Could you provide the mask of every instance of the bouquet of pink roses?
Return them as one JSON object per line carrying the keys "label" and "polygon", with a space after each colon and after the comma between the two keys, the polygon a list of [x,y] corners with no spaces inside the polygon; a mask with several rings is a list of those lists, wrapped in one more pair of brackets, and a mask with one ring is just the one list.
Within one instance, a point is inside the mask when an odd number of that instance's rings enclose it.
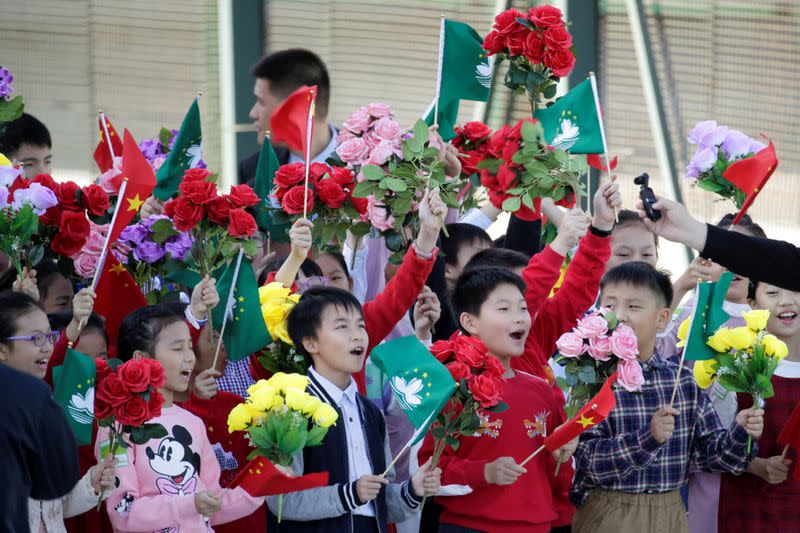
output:
{"label": "bouquet of pink roses", "polygon": [[566,378],[558,378],[558,383],[568,396],[566,410],[568,419],[573,417],[588,401],[598,393],[605,382],[614,372],[618,372],[617,383],[628,391],[639,391],[644,381],[638,359],[638,343],[635,333],[629,326],[619,323],[614,312],[606,309],[601,309],[592,312],[578,321],[576,327],[561,336],[556,343],[558,351],[557,362],[565,367]]}

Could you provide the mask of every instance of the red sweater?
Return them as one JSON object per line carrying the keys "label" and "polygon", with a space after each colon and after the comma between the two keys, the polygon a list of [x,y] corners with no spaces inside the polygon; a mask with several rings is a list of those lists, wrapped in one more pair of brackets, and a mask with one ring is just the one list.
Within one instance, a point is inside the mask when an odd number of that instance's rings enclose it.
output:
{"label": "red sweater", "polygon": [[[486,428],[481,430],[474,436],[459,438],[460,443],[457,453],[448,446],[439,461],[442,472],[442,485],[455,484],[470,485],[472,493],[462,496],[437,497],[436,502],[444,507],[439,523],[448,523],[491,533],[501,533],[549,531],[558,514],[554,508],[551,487],[555,463],[551,454],[544,450],[525,465],[527,473],[519,477],[515,483],[505,486],[489,484],[484,477],[484,466],[500,457],[509,456],[519,463],[543,444],[544,436],[532,430],[530,422],[534,421],[536,416],[545,413],[547,431],[551,432],[564,421],[564,411],[560,401],[554,396],[551,386],[541,378],[519,372],[505,382],[502,399],[509,406],[505,412],[487,414]],[[433,454],[433,438],[429,432],[419,453],[420,465]]]}

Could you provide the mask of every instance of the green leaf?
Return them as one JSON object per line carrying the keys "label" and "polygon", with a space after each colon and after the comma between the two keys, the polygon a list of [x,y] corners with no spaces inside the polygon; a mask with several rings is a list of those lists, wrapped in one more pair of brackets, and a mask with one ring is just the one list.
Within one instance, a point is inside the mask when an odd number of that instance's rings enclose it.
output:
{"label": "green leaf", "polygon": [[395,192],[405,192],[408,188],[407,183],[400,179],[391,177],[384,179],[381,183],[381,188],[387,188]]}
{"label": "green leaf", "polygon": [[367,236],[370,232],[372,227],[368,222],[358,222],[350,227],[350,231],[354,236],[359,237]]}
{"label": "green leaf", "polygon": [[518,211],[521,207],[521,201],[520,197],[516,196],[512,196],[505,199],[502,204],[502,210],[509,212],[514,212]]}
{"label": "green leaf", "polygon": [[460,445],[460,444],[459,440],[451,435],[448,435],[446,438],[447,445],[451,447],[454,451],[457,451]]}
{"label": "green leaf", "polygon": [[379,180],[383,178],[385,174],[382,168],[376,165],[369,164],[371,165],[365,165],[361,167],[361,172],[365,179],[375,181]]}
{"label": "green leaf", "polygon": [[436,425],[436,426],[431,427],[430,431],[434,438],[438,440],[445,438],[446,433],[444,427],[440,425]]}
{"label": "green leaf", "polygon": [[533,160],[525,164],[525,168],[528,174],[529,174],[533,177],[540,178],[547,176],[549,176],[549,170],[546,165],[536,160]]}
{"label": "green leaf", "polygon": [[45,251],[43,246],[41,244],[37,244],[32,247],[28,253],[28,259],[31,265],[34,267],[40,263],[44,256]]}
{"label": "green leaf", "polygon": [[533,123],[527,121],[523,123],[521,130],[522,139],[527,143],[536,143],[537,139],[537,131]]}
{"label": "green leaf", "polygon": [[411,207],[411,198],[399,198],[394,204],[392,208],[393,213],[397,216],[401,216],[407,214]]}
{"label": "green leaf", "polygon": [[174,137],[174,134],[169,129],[162,127],[159,133],[159,142],[167,148]]}
{"label": "green leaf", "polygon": [[321,444],[328,431],[328,428],[320,427],[321,426],[316,426],[308,431],[308,435],[305,446],[307,447],[316,446]]}
{"label": "green leaf", "polygon": [[429,127],[422,118],[417,120],[412,129],[412,131],[415,140],[419,141],[423,145],[427,143],[429,139]]}
{"label": "green leaf", "polygon": [[248,432],[255,445],[260,448],[269,448],[273,447],[275,443],[269,431],[266,426],[253,426]]}
{"label": "green leaf", "polygon": [[530,193],[526,192],[521,197],[522,204],[531,209],[534,209],[533,199],[531,197]]}
{"label": "green leaf", "polygon": [[557,90],[557,84],[553,83],[549,85],[545,86],[542,92],[544,98],[546,99],[550,99],[554,97],[555,97]]}
{"label": "green leaf", "polygon": [[171,237],[179,234],[179,232],[174,229],[172,221],[168,219],[161,219],[152,224],[151,230],[153,233],[152,240],[157,243],[163,245],[166,240]]}
{"label": "green leaf", "polygon": [[251,258],[255,256],[258,253],[259,243],[256,239],[250,239],[243,242],[242,246],[244,250],[244,254]]}
{"label": "green leaf", "polygon": [[354,188],[352,195],[357,198],[365,198],[374,193],[378,189],[378,185],[376,182],[372,181],[365,180],[365,181],[358,183]]}
{"label": "green leaf", "polygon": [[596,384],[597,380],[596,372],[593,364],[591,365],[583,365],[579,367],[577,374],[579,379],[583,382],[587,384]]}
{"label": "green leaf", "polygon": [[0,102],[0,123],[13,121],[20,117],[23,113],[24,109],[24,104],[21,94],[10,100]]}
{"label": "green leaf", "polygon": [[500,413],[505,411],[509,408],[508,405],[501,401],[496,405],[492,407],[489,407],[482,409],[493,413]]}
{"label": "green leaf", "polygon": [[608,330],[612,330],[617,327],[618,320],[616,315],[614,311],[609,311],[605,313],[604,317],[608,325]]}
{"label": "green leaf", "polygon": [[393,252],[399,252],[403,250],[405,245],[405,239],[401,234],[394,230],[389,230],[384,234],[386,247]]}
{"label": "green leaf", "polygon": [[714,193],[718,193],[724,191],[725,187],[715,182],[711,179],[704,179],[696,181],[696,185],[700,188]]}

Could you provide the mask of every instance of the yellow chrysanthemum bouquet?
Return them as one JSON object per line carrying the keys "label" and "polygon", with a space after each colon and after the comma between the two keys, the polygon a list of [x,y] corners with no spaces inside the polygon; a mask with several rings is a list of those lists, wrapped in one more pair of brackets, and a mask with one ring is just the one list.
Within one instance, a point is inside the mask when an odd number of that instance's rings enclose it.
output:
{"label": "yellow chrysanthemum bouquet", "polygon": [[308,378],[304,375],[279,373],[274,374],[269,380],[260,380],[248,388],[245,402],[234,407],[228,415],[228,432],[246,431],[254,449],[248,456],[249,461],[259,456],[264,457],[275,464],[290,467],[293,463],[293,456],[305,448],[322,444],[330,426],[334,425],[338,418],[338,412],[329,404],[306,392]]}
{"label": "yellow chrysanthemum bouquet", "polygon": [[300,294],[295,293],[278,282],[272,282],[259,288],[259,297],[263,318],[272,339],[272,343],[262,350],[257,359],[261,365],[271,373],[285,372],[290,373],[306,374],[308,367],[306,359],[296,351],[292,341],[288,334],[286,326],[286,319],[289,313],[299,300]]}

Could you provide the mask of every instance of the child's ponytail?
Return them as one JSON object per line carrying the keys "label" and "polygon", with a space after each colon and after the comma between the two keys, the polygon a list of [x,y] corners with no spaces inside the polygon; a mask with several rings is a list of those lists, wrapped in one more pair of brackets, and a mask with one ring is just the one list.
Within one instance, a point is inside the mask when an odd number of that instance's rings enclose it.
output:
{"label": "child's ponytail", "polygon": [[117,345],[118,358],[124,361],[130,360],[136,351],[141,351],[152,355],[159,336],[164,329],[174,323],[184,321],[184,304],[170,303],[169,304],[153,305],[138,309],[127,315],[120,326]]}

